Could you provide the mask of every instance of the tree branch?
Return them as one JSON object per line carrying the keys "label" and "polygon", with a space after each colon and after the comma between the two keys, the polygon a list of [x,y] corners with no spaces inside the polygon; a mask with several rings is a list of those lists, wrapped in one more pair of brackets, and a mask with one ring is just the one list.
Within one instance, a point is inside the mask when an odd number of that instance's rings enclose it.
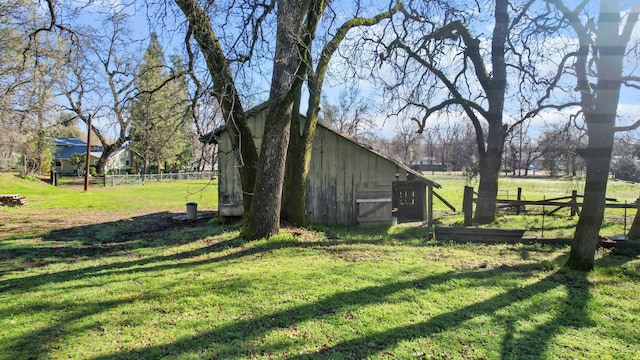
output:
{"label": "tree branch", "polygon": [[622,126],[614,127],[614,132],[622,132],[631,131],[636,129],[640,127],[640,119],[638,119],[632,124],[628,126]]}

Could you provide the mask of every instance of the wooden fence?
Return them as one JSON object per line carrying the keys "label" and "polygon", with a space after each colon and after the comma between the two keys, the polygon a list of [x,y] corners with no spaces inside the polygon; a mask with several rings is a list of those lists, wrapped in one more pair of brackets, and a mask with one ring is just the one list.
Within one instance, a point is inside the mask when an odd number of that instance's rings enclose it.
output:
{"label": "wooden fence", "polygon": [[[497,199],[497,207],[502,208],[511,209],[518,214],[525,211],[527,206],[550,206],[555,208],[549,212],[545,212],[546,215],[550,215],[563,208],[570,208],[571,214],[573,216],[579,213],[583,204],[579,201],[584,197],[580,195],[574,189],[571,196],[560,197],[540,200],[522,200],[522,188],[518,188],[516,200],[504,199]],[[473,202],[477,201],[476,195],[472,187],[465,186],[463,201],[464,226],[472,226],[472,215]],[[617,199],[606,198],[605,208],[632,209],[637,209],[640,204],[639,199],[634,203],[624,203],[626,204],[616,203]]]}
{"label": "wooden fence", "polygon": [[177,173],[147,174],[117,175],[105,175],[103,179],[105,186],[130,185],[138,185],[146,182],[150,183],[167,182],[172,182],[192,180],[208,180],[212,179],[217,175],[213,172],[179,172]]}

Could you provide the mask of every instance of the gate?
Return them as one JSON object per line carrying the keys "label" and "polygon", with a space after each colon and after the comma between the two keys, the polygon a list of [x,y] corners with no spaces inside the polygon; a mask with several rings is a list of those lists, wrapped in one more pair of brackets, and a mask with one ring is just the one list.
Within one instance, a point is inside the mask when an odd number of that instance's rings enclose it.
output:
{"label": "gate", "polygon": [[357,223],[360,225],[391,225],[392,221],[392,184],[368,182],[358,184],[356,192],[357,218]]}

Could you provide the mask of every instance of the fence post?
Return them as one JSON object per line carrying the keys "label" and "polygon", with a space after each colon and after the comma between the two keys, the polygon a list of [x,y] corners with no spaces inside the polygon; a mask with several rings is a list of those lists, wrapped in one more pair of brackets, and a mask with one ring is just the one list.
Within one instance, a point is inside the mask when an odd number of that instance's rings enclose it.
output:
{"label": "fence post", "polygon": [[433,226],[433,187],[428,185],[427,189],[428,193],[427,214],[428,225],[429,227]]}
{"label": "fence post", "polygon": [[519,187],[517,189],[517,198],[518,204],[516,208],[516,214],[519,215],[520,215],[522,207],[522,205],[520,204],[522,193],[522,189],[523,188]]}
{"label": "fence post", "polygon": [[575,216],[577,211],[577,190],[572,190],[571,205],[571,216]]}
{"label": "fence post", "polygon": [[[541,233],[541,237],[544,238],[544,234],[545,220],[545,206],[543,202],[542,215]],[[543,196],[543,201],[546,201],[546,196]]]}
{"label": "fence post", "polygon": [[472,224],[473,199],[473,187],[465,186],[464,191],[463,204],[464,222],[464,226],[471,226]]}

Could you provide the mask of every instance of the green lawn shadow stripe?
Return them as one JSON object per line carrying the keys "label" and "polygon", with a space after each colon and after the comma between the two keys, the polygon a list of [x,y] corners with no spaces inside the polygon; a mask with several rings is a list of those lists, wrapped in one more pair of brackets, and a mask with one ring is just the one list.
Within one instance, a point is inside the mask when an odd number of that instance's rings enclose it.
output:
{"label": "green lawn shadow stripe", "polygon": [[[204,344],[219,344],[219,348],[208,355],[214,358],[224,358],[233,357],[237,352],[238,341],[247,344],[248,340],[258,339],[269,331],[293,326],[299,323],[347,310],[350,306],[361,306],[387,302],[388,297],[405,289],[418,287],[424,289],[456,279],[464,278],[477,279],[490,279],[496,276],[501,276],[508,272],[513,276],[529,276],[530,272],[539,269],[537,264],[529,264],[494,269],[460,272],[452,272],[430,276],[421,279],[398,282],[335,294],[322,300],[251,319],[240,320],[212,331],[206,332],[194,337],[184,338],[169,344],[151,346],[143,349],[96,357],[95,359],[151,358],[169,354],[173,355],[200,350]],[[474,314],[491,313],[497,308],[504,307],[511,301],[513,296],[522,292],[522,287],[481,303],[472,305],[461,310],[441,315],[429,321],[401,328],[378,333],[365,337],[343,342],[325,349],[317,353],[290,357],[291,359],[316,357],[325,358],[333,356],[347,358],[356,357],[361,358],[374,355],[383,349],[402,340],[420,337],[431,332],[441,331],[451,324],[457,325]],[[561,285],[560,281],[562,277],[554,273],[548,278],[524,289],[527,296],[543,292]],[[266,353],[274,349],[265,346],[246,350],[248,355]],[[379,348],[371,347],[370,343],[385,344]]]}

